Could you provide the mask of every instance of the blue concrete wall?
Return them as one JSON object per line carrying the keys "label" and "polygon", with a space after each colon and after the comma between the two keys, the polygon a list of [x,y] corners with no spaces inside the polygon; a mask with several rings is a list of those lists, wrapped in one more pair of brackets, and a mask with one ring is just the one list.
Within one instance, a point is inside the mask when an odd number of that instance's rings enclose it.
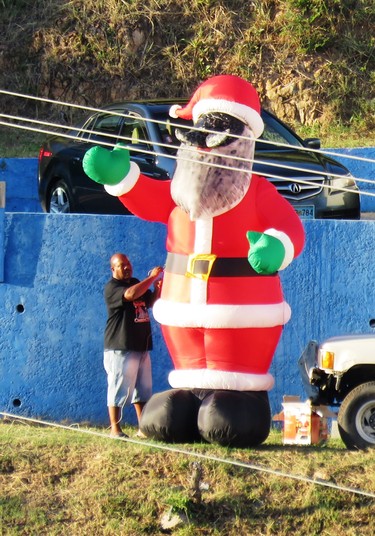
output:
{"label": "blue concrete wall", "polygon": [[0,181],[6,182],[6,210],[9,212],[42,212],[38,197],[37,162],[37,158],[0,158]]}
{"label": "blue concrete wall", "polygon": [[[25,214],[4,213],[5,282],[0,285],[0,298],[2,305],[0,312],[1,334],[0,357],[0,407],[2,411],[54,420],[87,421],[104,424],[107,420],[105,375],[102,366],[102,337],[105,320],[105,309],[102,294],[104,284],[110,276],[108,259],[115,250],[125,251],[133,261],[136,276],[143,277],[151,267],[164,261],[165,230],[163,226],[138,220],[134,217],[108,216]],[[271,394],[273,412],[280,410],[283,394],[304,394],[297,367],[297,359],[310,339],[321,340],[329,336],[351,332],[372,333],[369,323],[375,316],[375,302],[373,276],[375,263],[372,245],[375,240],[375,221],[306,221],[307,244],[303,253],[282,275],[285,293],[293,312],[291,320],[286,326],[272,366],[277,383]],[[153,357],[154,391],[168,388],[167,377],[171,364],[158,325],[153,323],[155,346]],[[128,420],[135,416],[129,411]]]}
{"label": "blue concrete wall", "polygon": [[[111,275],[108,260],[115,251],[125,251],[133,262],[135,276],[145,277],[150,268],[164,262],[164,227],[140,221],[133,217],[109,216],[28,214],[5,213],[4,238],[5,260],[4,264],[5,282],[0,285],[0,318],[1,332],[0,355],[0,408],[5,411],[55,420],[67,419],[75,421],[105,422],[107,418],[105,391],[105,376],[102,366],[103,332],[106,317],[102,288]],[[157,326],[154,322],[155,346],[153,362],[155,388],[159,390],[167,387],[167,371],[171,366]]]}

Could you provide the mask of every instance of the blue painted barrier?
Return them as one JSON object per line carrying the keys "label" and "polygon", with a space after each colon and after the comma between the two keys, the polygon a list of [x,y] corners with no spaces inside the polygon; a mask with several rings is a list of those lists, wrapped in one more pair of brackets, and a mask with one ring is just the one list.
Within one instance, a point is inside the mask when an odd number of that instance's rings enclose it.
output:
{"label": "blue painted barrier", "polygon": [[[109,258],[116,251],[125,251],[133,262],[135,275],[145,277],[149,269],[164,262],[164,227],[139,221],[136,217],[5,213],[4,232],[4,283],[0,285],[0,300],[3,305],[0,310],[1,339],[0,350],[0,408],[6,411],[29,416],[37,416],[55,420],[88,421],[96,423],[106,422],[105,374],[102,365],[103,333],[106,315],[103,294],[104,283],[111,277]],[[167,371],[171,366],[157,324],[153,323],[155,346],[153,356],[155,389],[164,389],[167,385]]]}
{"label": "blue painted barrier", "polygon": [[37,158],[0,158],[0,181],[6,182],[6,211],[11,212],[42,212],[38,196],[37,165]]}
{"label": "blue painted barrier", "polygon": [[[132,216],[68,215],[4,213],[4,283],[0,284],[0,300],[3,305],[0,311],[1,334],[0,357],[0,407],[2,411],[52,420],[87,421],[98,424],[107,422],[105,374],[102,365],[103,332],[105,320],[105,308],[102,294],[104,284],[110,276],[108,260],[112,253],[119,250],[127,253],[133,262],[136,275],[143,278],[151,267],[164,262],[165,229],[161,225],[142,221]],[[370,322],[375,316],[375,302],[373,278],[374,255],[370,245],[375,241],[375,221],[305,221],[307,240],[305,251],[282,275],[285,295],[292,308],[292,318],[286,326],[272,366],[277,385],[270,394],[273,413],[280,411],[283,394],[304,394],[297,366],[297,359],[310,339],[320,339],[345,333],[371,333]],[[168,388],[167,378],[171,363],[158,324],[153,322],[155,348],[152,354],[155,392]],[[127,419],[134,423],[133,410],[128,410]]]}
{"label": "blue painted barrier", "polygon": [[5,205],[5,183],[0,180],[0,283],[4,281],[4,227]]}

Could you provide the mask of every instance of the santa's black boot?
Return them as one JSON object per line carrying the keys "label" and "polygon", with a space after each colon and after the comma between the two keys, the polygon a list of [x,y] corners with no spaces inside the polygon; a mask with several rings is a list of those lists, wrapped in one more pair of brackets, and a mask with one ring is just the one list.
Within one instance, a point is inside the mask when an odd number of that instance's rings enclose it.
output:
{"label": "santa's black boot", "polygon": [[178,442],[193,442],[201,439],[199,433],[197,425],[197,416],[201,400],[193,394],[190,390],[178,389],[172,389],[167,391],[155,394],[151,398],[144,407],[142,412],[140,424],[140,429],[147,437],[158,440],[171,443]]}
{"label": "santa's black boot", "polygon": [[224,390],[219,391],[213,391],[205,397],[200,407],[198,415],[198,427],[202,438],[211,443],[217,443],[223,446],[243,448],[253,447],[262,443],[269,435],[271,424],[271,413],[267,391],[247,392]]}

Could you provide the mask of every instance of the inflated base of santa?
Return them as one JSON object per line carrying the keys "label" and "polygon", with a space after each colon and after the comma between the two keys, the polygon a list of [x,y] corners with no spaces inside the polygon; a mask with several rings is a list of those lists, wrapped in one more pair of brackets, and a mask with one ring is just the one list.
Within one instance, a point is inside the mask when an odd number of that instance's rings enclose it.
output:
{"label": "inflated base of santa", "polygon": [[200,441],[204,441],[230,447],[245,448],[257,446],[265,441],[269,434],[271,423],[271,414],[267,391],[249,391],[177,389],[172,389],[167,391],[159,393],[153,395],[144,408],[141,418],[141,431],[149,438],[169,443],[188,443]]}

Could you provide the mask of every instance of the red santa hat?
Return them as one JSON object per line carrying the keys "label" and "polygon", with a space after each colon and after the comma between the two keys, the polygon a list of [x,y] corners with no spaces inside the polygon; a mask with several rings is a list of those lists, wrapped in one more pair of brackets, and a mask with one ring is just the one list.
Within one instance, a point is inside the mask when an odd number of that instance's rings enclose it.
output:
{"label": "red santa hat", "polygon": [[189,103],[183,108],[179,105],[175,105],[171,107],[169,113],[171,117],[193,120],[195,124],[201,115],[212,112],[221,112],[235,117],[249,126],[257,139],[262,133],[264,128],[264,124],[260,114],[260,101],[256,90],[250,83],[239,77],[232,75],[219,75],[208,79],[200,85],[193,95]]}

